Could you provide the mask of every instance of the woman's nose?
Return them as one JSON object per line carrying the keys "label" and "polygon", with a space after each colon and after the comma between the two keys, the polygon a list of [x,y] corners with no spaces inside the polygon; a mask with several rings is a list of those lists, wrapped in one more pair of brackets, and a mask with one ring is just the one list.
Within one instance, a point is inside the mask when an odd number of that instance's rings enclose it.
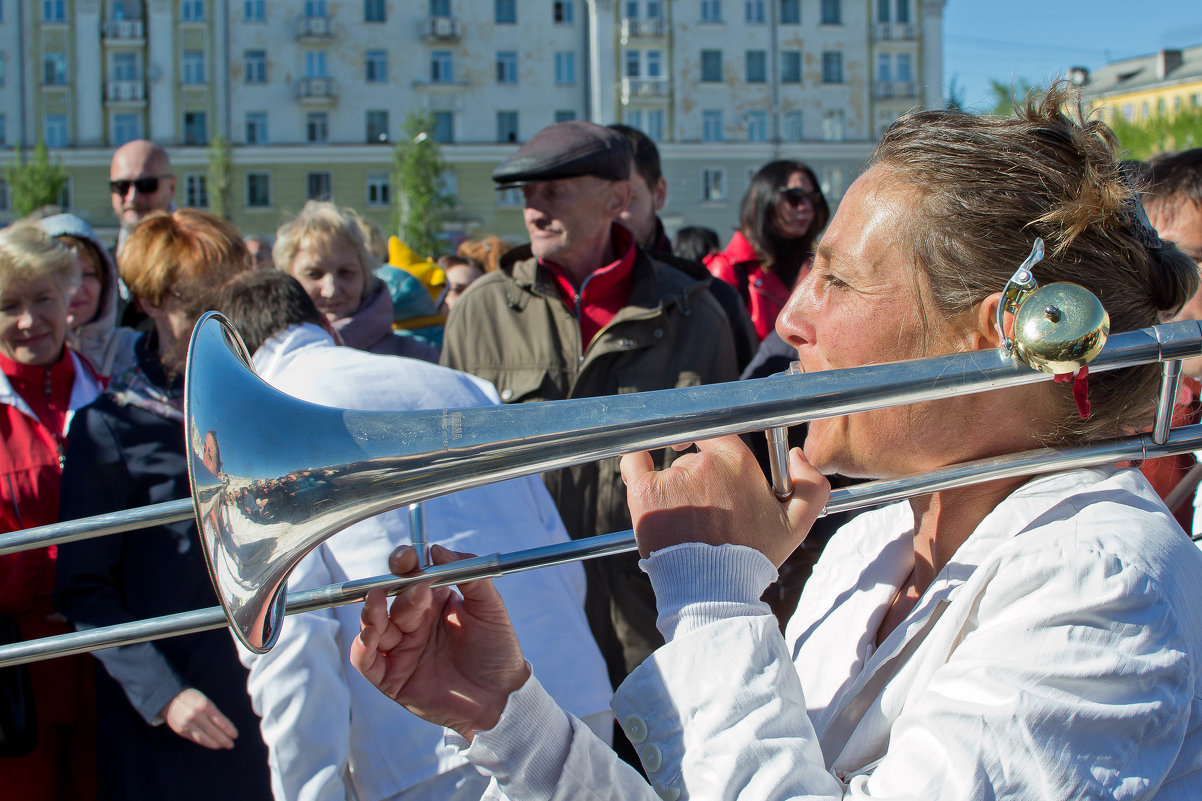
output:
{"label": "woman's nose", "polygon": [[23,308],[19,313],[17,317],[17,326],[22,329],[27,329],[32,327],[34,320],[34,316],[31,310],[27,308]]}
{"label": "woman's nose", "polygon": [[335,283],[333,275],[328,275],[321,279],[320,286],[322,296],[326,298],[332,298],[335,293]]}

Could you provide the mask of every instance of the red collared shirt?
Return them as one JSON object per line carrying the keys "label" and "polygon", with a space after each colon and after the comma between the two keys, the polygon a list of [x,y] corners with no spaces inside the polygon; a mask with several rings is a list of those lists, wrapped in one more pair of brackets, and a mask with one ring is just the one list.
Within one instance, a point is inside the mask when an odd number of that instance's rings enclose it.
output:
{"label": "red collared shirt", "polygon": [[616,251],[623,254],[618,260],[590,274],[577,291],[563,268],[551,262],[540,260],[540,264],[547,267],[557,287],[560,298],[568,308],[572,310],[580,327],[583,353],[594,338],[628,302],[633,286],[632,270],[636,251],[633,236],[621,225],[613,224],[611,237]]}

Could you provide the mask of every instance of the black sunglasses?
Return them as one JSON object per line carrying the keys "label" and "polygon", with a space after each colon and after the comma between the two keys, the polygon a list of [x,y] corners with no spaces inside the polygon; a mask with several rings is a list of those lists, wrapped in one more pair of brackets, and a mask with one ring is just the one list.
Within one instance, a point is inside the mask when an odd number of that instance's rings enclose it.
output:
{"label": "black sunglasses", "polygon": [[110,189],[112,193],[123,197],[127,195],[131,187],[136,189],[141,194],[150,194],[157,191],[161,180],[172,177],[168,175],[152,176],[129,180],[123,179],[110,181]]}
{"label": "black sunglasses", "polygon": [[789,187],[780,189],[780,195],[791,205],[795,207],[801,206],[803,202],[807,202],[812,206],[816,207],[822,198],[821,192],[817,191],[808,192],[799,187]]}

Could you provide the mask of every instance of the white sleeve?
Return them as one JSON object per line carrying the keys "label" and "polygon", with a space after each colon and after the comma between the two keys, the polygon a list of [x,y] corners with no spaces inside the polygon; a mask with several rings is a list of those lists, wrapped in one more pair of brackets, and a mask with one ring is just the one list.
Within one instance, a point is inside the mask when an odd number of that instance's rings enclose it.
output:
{"label": "white sleeve", "polygon": [[[268,748],[273,793],[277,801],[344,801],[348,796],[348,772],[351,700],[338,639],[339,625],[332,608],[285,617],[276,646],[264,654],[254,654],[239,646],[240,658],[249,669],[248,688],[256,712],[261,716],[261,732]],[[334,580],[321,559],[326,549],[319,547],[302,559],[289,577],[289,591],[325,586]]]}

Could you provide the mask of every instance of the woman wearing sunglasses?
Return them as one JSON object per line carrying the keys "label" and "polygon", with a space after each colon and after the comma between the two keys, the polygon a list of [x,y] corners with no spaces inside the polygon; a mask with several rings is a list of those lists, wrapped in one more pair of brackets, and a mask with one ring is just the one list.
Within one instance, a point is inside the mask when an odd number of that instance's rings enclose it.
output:
{"label": "woman wearing sunglasses", "polygon": [[803,267],[812,257],[817,237],[829,220],[830,212],[811,169],[801,162],[782,160],[768,163],[755,174],[741,203],[739,228],[725,249],[707,260],[706,265],[714,276],[734,286],[743,295],[760,341],[773,331],[775,323]]}

